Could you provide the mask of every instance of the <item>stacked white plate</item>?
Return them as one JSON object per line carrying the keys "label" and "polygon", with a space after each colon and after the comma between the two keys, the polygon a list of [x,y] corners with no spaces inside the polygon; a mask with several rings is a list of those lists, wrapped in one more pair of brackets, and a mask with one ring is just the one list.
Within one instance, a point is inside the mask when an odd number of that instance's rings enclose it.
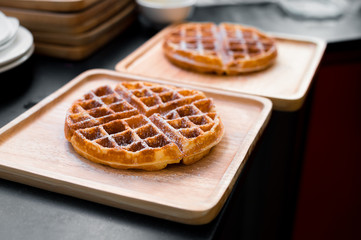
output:
{"label": "stacked white plate", "polygon": [[17,66],[26,61],[32,54],[34,50],[34,44],[33,37],[30,31],[20,25],[18,19],[13,17],[8,17],[0,11],[0,73],[4,72]]}

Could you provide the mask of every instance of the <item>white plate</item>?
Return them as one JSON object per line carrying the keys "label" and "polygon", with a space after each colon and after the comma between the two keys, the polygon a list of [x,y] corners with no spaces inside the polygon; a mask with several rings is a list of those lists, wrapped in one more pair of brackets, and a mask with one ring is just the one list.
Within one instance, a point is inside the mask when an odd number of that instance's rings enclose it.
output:
{"label": "white plate", "polygon": [[1,51],[0,52],[0,67],[6,65],[11,62],[15,61],[16,59],[20,58],[32,47],[33,43],[33,37],[31,33],[25,28],[21,26],[20,26],[13,41],[11,45]]}
{"label": "white plate", "polygon": [[6,17],[1,11],[0,14],[0,48],[4,48],[2,46],[6,44],[14,38],[18,30],[19,26],[19,21],[17,18],[13,17]]}
{"label": "white plate", "polygon": [[0,44],[2,44],[10,34],[11,29],[9,25],[7,17],[0,11]]}
{"label": "white plate", "polygon": [[6,38],[4,38],[2,42],[0,44],[0,51],[10,46],[14,39],[15,39],[17,31],[18,31],[19,27],[19,20],[16,18],[11,18],[13,17],[9,18],[8,19],[9,24],[11,27],[9,33]]}
{"label": "white plate", "polygon": [[31,47],[24,55],[12,62],[11,62],[4,66],[0,66],[0,73],[1,73],[16,67],[24,62],[31,56],[34,51],[34,45],[31,46]]}
{"label": "white plate", "polygon": [[2,43],[0,43],[0,53],[1,55],[1,51],[7,48],[11,45],[15,38],[19,27],[19,20],[15,18],[8,18],[8,21],[12,27],[11,28],[10,32],[7,37],[8,38],[4,38]]}

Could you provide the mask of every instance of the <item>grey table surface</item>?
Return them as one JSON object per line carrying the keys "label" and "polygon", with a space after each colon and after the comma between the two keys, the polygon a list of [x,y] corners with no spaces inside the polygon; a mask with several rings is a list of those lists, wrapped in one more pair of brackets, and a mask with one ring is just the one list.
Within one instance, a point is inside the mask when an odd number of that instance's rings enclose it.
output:
{"label": "grey table surface", "polygon": [[[213,239],[218,237],[223,222],[230,221],[225,213],[230,207],[228,202],[215,220],[208,224],[200,226],[190,226],[142,215],[63,195],[0,179],[0,239],[158,239]],[[158,30],[144,26],[137,21],[128,29],[87,59],[80,61],[69,61],[42,56],[34,55],[22,67],[0,74],[0,80],[12,89],[17,88],[10,94],[3,94],[0,103],[0,128],[35,104],[86,70],[97,68],[114,69],[117,63],[154,35]],[[197,21],[232,22],[237,22],[258,27],[266,31],[277,32],[318,37],[325,39],[331,46],[342,47],[351,43],[359,45],[361,38],[361,13],[359,1],[349,1],[349,6],[345,14],[339,18],[323,20],[301,19],[291,17],[275,4],[271,3],[208,7],[197,7],[191,20]],[[241,198],[248,198],[260,183],[245,175],[248,186],[242,186],[243,182],[238,183],[238,187],[242,193]],[[253,239],[252,234],[248,234],[243,239]],[[232,219],[232,221],[239,221],[246,222],[248,219]],[[240,217],[252,216],[252,212]],[[234,192],[229,199],[234,198]]]}

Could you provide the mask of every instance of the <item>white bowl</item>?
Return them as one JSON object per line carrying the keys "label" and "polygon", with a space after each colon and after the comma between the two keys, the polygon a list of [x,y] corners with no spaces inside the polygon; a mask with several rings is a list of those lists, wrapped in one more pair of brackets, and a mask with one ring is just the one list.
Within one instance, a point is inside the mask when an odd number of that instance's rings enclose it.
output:
{"label": "white bowl", "polygon": [[194,6],[197,0],[136,0],[137,3],[140,9],[141,14],[149,21],[156,24],[166,24],[178,22],[182,21],[191,16],[193,12]]}

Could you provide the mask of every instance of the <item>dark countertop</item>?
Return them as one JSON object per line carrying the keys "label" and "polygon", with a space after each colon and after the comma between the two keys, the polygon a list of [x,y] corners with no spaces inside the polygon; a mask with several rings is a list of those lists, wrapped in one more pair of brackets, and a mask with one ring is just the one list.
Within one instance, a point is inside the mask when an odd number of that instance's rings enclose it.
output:
{"label": "dark countertop", "polygon": [[[243,231],[240,235],[245,239],[255,239],[258,235],[251,231],[263,229],[256,224],[260,222],[256,219],[267,206],[259,199],[264,195],[262,186],[266,184],[267,180],[255,177],[265,172],[262,166],[264,156],[258,152],[268,148],[272,131],[270,130],[251,156],[252,162],[241,175],[239,181],[224,208],[216,219],[209,224],[201,226],[189,226],[125,211],[55,193],[0,179],[0,235],[2,239],[158,239],[212,239],[226,235],[223,230],[225,223],[232,224],[239,222]],[[0,104],[0,126],[2,127],[13,119],[84,71],[96,68],[114,69],[117,63],[154,35],[158,31],[142,26],[139,22],[135,22],[131,27],[87,59],[75,62],[34,55],[23,65],[0,75],[0,79],[10,94],[5,94]],[[327,20],[303,20],[290,17],[275,4],[270,3],[257,5],[244,5],[196,8],[192,20],[199,21],[213,21],[218,22],[227,21],[253,25],[267,31],[313,36],[323,38],[337,51],[341,51],[349,45],[361,47],[361,18],[360,1],[350,1],[350,5],[345,15],[337,19]],[[231,214],[233,207],[238,206],[240,201],[244,207],[240,214]],[[276,121],[284,117],[283,113],[276,113],[274,122],[269,125],[280,123]],[[286,232],[292,231],[289,225]],[[272,239],[277,236],[268,236]]]}

